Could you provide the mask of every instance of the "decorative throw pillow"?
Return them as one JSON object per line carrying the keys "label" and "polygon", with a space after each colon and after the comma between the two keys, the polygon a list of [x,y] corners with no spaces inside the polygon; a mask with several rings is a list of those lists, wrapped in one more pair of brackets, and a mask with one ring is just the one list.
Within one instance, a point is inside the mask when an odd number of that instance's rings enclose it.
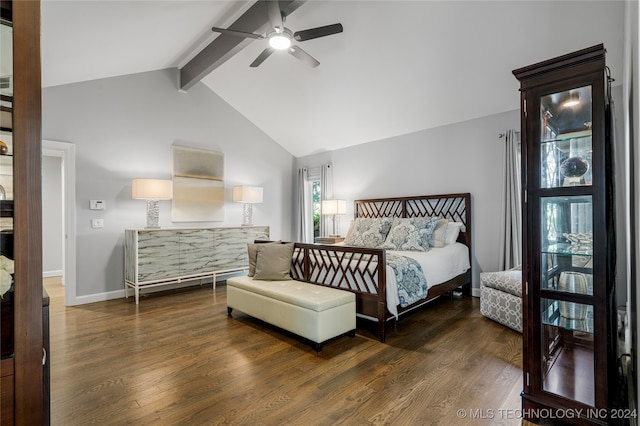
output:
{"label": "decorative throw pillow", "polygon": [[289,243],[285,244],[257,244],[257,254],[255,272],[253,278],[256,280],[279,281],[286,280],[291,280],[290,271],[294,247],[295,243]]}
{"label": "decorative throw pillow", "polygon": [[381,218],[357,218],[354,223],[353,227],[345,239],[345,244],[358,247],[377,248],[383,244],[391,227],[393,220],[391,217],[385,217]]}
{"label": "decorative throw pillow", "polygon": [[445,233],[445,245],[453,244],[457,241],[459,233],[464,225],[463,223],[457,222],[448,222],[447,229]]}
{"label": "decorative throw pillow", "polygon": [[258,244],[253,243],[253,244],[249,243],[251,244],[247,244],[248,259],[249,265],[248,275],[249,277],[253,277],[255,273],[256,262],[257,258],[257,248]]}
{"label": "decorative throw pillow", "polygon": [[[252,243],[247,244],[247,250],[249,267],[247,276],[252,277],[254,276],[255,272],[257,256],[257,246],[260,244]],[[273,241],[271,242],[259,243],[262,244],[278,244],[282,241]]]}
{"label": "decorative throw pillow", "polygon": [[424,218],[396,218],[393,223],[385,242],[381,247],[387,249],[405,251],[427,251],[429,248],[429,240],[440,218]]}
{"label": "decorative throw pillow", "polygon": [[354,219],[353,218],[350,222],[348,230],[345,237],[345,241],[349,240],[351,235],[352,235],[356,220]]}
{"label": "decorative throw pillow", "polygon": [[445,246],[445,237],[447,228],[449,221],[448,219],[440,218],[438,221],[428,242],[430,247],[441,248]]}

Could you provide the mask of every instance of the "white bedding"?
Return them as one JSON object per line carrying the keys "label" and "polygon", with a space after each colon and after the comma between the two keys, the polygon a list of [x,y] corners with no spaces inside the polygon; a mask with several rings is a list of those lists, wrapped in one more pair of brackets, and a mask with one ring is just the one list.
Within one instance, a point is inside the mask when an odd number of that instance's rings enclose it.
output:
{"label": "white bedding", "polygon": [[[469,253],[467,245],[459,243],[455,243],[439,248],[432,248],[425,252],[409,251],[389,251],[387,252],[408,257],[415,259],[421,266],[426,279],[428,288],[445,282],[465,272],[470,268]],[[398,313],[397,308],[400,303],[398,296],[397,285],[394,271],[390,266],[386,266],[386,291],[387,307],[390,313],[397,317]]]}
{"label": "white bedding", "polygon": [[[409,251],[394,251],[388,250],[388,253],[410,257],[416,260],[421,266],[426,279],[428,288],[445,282],[465,272],[470,268],[469,251],[468,247],[461,243],[453,243],[440,248],[430,248],[427,252]],[[393,270],[390,266],[386,266],[386,294],[387,310],[397,318],[398,314],[397,308],[400,303],[399,299],[395,274]],[[375,293],[375,289],[368,283],[366,284],[370,292]],[[337,243],[336,246],[345,246],[345,243]]]}

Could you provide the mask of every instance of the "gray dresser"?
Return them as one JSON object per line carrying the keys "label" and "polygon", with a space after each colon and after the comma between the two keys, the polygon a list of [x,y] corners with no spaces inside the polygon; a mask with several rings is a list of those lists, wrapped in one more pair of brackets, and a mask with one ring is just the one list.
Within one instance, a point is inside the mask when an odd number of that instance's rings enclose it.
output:
{"label": "gray dresser", "polygon": [[248,269],[247,244],[256,240],[269,240],[269,226],[244,226],[236,227],[134,229],[125,229],[125,298],[132,287],[134,291],[136,304],[139,303],[140,289],[179,283],[186,281],[210,277],[213,279],[213,286],[215,291],[216,275],[240,272]]}

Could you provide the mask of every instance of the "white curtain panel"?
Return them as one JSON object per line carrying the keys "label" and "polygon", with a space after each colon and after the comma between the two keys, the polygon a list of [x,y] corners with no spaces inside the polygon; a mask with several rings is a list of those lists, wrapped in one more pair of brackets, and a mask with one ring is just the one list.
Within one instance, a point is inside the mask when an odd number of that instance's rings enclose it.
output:
{"label": "white curtain panel", "polygon": [[[321,200],[326,200],[333,199],[333,183],[332,164],[323,164],[321,168],[320,184],[321,190]],[[333,228],[332,217],[323,215],[321,213],[320,226],[320,236],[325,236],[329,235]]]}
{"label": "white curtain panel", "polygon": [[297,182],[298,188],[298,198],[297,202],[298,218],[297,241],[305,242],[306,243],[311,242],[312,233],[312,227],[310,211],[310,197],[308,189],[308,171],[305,167],[298,170],[298,177]]}
{"label": "white curtain panel", "polygon": [[505,134],[505,140],[503,160],[503,177],[500,242],[498,270],[506,270],[522,264],[522,218],[521,195],[520,137],[516,130],[508,130]]}

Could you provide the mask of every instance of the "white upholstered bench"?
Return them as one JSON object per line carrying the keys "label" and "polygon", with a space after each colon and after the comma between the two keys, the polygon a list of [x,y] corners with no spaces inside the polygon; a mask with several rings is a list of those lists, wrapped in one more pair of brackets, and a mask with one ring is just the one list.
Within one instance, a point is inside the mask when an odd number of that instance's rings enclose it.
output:
{"label": "white upholstered bench", "polygon": [[355,336],[356,322],[355,293],[294,280],[272,281],[255,280],[247,276],[228,278],[226,282],[228,315],[235,309],[273,325],[291,332],[313,342],[316,351],[321,351],[323,344],[329,340],[347,334],[351,337]]}

